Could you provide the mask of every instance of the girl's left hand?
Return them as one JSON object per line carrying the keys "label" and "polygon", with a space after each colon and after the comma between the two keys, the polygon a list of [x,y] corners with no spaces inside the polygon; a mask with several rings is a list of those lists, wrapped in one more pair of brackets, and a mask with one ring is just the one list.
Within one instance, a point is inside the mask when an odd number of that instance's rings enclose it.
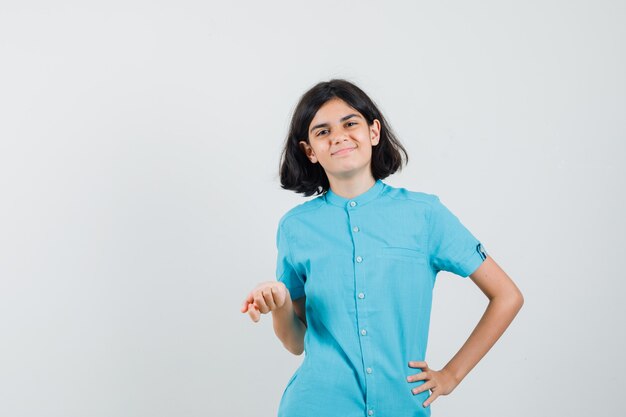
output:
{"label": "girl's left hand", "polygon": [[424,380],[426,382],[412,389],[413,395],[430,389],[432,393],[423,404],[424,408],[432,403],[439,395],[446,395],[453,391],[458,384],[454,376],[450,374],[450,372],[444,369],[437,371],[429,368],[425,361],[409,361],[409,367],[416,368],[421,368],[422,372],[417,374],[411,375],[407,377],[407,382],[414,382],[420,380]]}

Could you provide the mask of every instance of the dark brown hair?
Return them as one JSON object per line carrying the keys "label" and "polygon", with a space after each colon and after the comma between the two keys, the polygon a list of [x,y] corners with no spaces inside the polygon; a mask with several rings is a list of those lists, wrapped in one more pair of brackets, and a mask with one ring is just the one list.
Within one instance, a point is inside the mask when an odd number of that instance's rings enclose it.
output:
{"label": "dark brown hair", "polygon": [[295,109],[291,120],[289,132],[282,151],[279,164],[279,173],[282,188],[309,196],[326,192],[330,187],[328,178],[322,166],[318,163],[312,163],[299,145],[299,141],[303,140],[309,143],[308,128],[317,111],[328,101],[334,98],[339,98],[361,113],[371,127],[374,119],[378,119],[381,125],[379,143],[372,147],[371,168],[374,179],[383,179],[402,169],[403,164],[408,163],[408,155],[405,149],[398,140],[380,111],[372,100],[358,87],[345,79],[332,79],[326,82],[320,82],[303,94]]}

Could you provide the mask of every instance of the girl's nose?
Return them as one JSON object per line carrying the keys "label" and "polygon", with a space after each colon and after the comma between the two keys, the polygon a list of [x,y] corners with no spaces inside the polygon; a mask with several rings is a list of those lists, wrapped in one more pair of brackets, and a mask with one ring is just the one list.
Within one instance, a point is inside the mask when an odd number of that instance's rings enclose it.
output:
{"label": "girl's nose", "polygon": [[335,143],[338,143],[347,139],[347,134],[342,130],[337,130],[333,138]]}

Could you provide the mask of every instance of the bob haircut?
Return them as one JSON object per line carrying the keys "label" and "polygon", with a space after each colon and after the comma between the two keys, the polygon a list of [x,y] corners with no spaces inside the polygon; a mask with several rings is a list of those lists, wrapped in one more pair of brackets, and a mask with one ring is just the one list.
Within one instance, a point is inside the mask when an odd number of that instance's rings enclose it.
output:
{"label": "bob haircut", "polygon": [[[380,111],[371,99],[358,87],[345,79],[332,79],[326,82],[320,82],[307,91],[300,99],[295,109],[291,120],[289,132],[282,150],[279,165],[279,173],[282,188],[309,196],[326,192],[330,187],[328,178],[322,166],[318,163],[312,163],[299,145],[299,141],[303,140],[309,143],[308,127],[320,107],[333,98],[339,98],[363,115],[370,127],[374,119],[378,119],[381,125],[379,143],[372,147],[371,166],[372,174],[375,180],[383,179],[401,169],[404,164],[408,163],[408,155],[405,149],[398,140]],[[405,161],[401,158],[404,154]]]}

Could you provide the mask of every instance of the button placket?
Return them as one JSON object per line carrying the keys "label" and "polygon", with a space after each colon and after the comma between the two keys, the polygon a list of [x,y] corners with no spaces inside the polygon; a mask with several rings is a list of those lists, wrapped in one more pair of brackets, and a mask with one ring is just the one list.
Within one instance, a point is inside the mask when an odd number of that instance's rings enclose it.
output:
{"label": "button placket", "polygon": [[354,258],[355,288],[359,302],[356,303],[357,322],[357,326],[362,357],[363,370],[367,379],[366,384],[366,402],[368,415],[374,415],[375,390],[374,387],[371,348],[369,342],[367,312],[365,301],[365,294],[366,290],[365,285],[367,281],[367,257],[362,253],[358,253],[364,248],[361,244],[363,237],[360,233],[362,225],[360,221],[359,211],[359,207],[356,201],[352,200],[347,203],[346,208],[351,228]]}

